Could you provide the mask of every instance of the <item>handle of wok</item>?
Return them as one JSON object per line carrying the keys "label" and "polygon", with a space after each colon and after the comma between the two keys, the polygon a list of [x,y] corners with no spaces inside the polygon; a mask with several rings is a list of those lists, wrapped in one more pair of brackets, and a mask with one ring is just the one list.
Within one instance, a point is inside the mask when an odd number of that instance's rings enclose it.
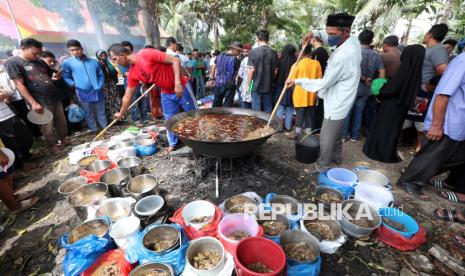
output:
{"label": "handle of wok", "polygon": [[[155,84],[152,84],[146,91],[129,106],[126,112],[128,111],[134,106],[151,91],[155,86]],[[94,141],[100,139],[107,130],[119,121],[119,119],[114,119],[111,123],[100,132],[94,139]]]}
{"label": "handle of wok", "polygon": [[[276,113],[282,99],[285,93],[288,88],[287,83],[285,86],[284,84],[283,90],[282,90],[274,108],[269,119],[267,126],[269,126]],[[304,45],[303,45],[296,62],[294,66],[291,69],[286,80],[290,78],[289,77],[293,75],[295,70],[296,70],[297,66],[303,55],[303,53],[305,49],[309,42],[308,42]]]}

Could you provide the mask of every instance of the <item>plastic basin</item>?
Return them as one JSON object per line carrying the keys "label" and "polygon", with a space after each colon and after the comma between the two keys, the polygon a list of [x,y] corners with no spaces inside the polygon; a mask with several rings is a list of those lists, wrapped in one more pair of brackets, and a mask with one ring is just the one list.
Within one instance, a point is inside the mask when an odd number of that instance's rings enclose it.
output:
{"label": "plastic basin", "polygon": [[329,170],[328,170],[327,174],[328,178],[336,184],[344,186],[350,186],[356,183],[358,178],[356,174],[353,172],[347,169],[341,168],[334,168]]}
{"label": "plastic basin", "polygon": [[392,231],[396,232],[409,239],[419,231],[419,226],[417,222],[410,216],[396,208],[379,208],[379,213],[382,218],[387,218],[392,221],[403,224],[407,231],[401,231],[397,230],[383,222],[382,223],[384,226]]}

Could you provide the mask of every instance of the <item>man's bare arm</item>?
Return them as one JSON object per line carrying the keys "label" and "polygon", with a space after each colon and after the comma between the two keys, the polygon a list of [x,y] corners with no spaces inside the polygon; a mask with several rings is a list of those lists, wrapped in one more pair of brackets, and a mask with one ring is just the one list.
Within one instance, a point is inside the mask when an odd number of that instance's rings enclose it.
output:
{"label": "man's bare arm", "polygon": [[445,95],[438,94],[435,98],[435,99],[433,103],[433,114],[432,123],[430,128],[427,134],[427,138],[434,141],[437,141],[441,139],[443,135],[443,127],[444,119],[448,104],[449,98],[449,96]]}
{"label": "man's bare arm", "polygon": [[41,104],[36,101],[27,88],[24,83],[24,80],[22,79],[13,79],[14,83],[16,87],[20,93],[32,107],[32,110],[34,110],[39,113],[41,113],[43,112],[43,108]]}

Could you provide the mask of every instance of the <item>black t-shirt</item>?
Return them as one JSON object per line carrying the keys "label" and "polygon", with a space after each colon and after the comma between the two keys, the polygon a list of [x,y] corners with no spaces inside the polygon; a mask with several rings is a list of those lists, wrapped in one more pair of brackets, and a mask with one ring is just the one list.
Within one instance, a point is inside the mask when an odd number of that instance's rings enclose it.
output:
{"label": "black t-shirt", "polygon": [[324,74],[327,64],[327,62],[329,58],[329,56],[327,52],[323,47],[319,47],[312,52],[311,57],[311,58],[316,60],[319,62],[322,69],[322,73]]}
{"label": "black t-shirt", "polygon": [[254,67],[255,71],[253,81],[253,87],[251,91],[261,93],[272,93],[274,76],[277,65],[277,53],[267,45],[263,45],[253,49],[249,53],[248,66]]}
{"label": "black t-shirt", "polygon": [[43,60],[27,61],[18,56],[9,59],[5,64],[8,74],[11,79],[23,79],[25,85],[34,99],[40,103],[45,105],[54,103],[59,101],[59,95],[57,95],[54,83],[51,79],[52,71]]}
{"label": "black t-shirt", "polygon": [[275,81],[277,85],[284,85],[288,77],[293,64],[296,62],[296,58],[294,56],[278,59],[277,64],[277,72],[276,79]]}

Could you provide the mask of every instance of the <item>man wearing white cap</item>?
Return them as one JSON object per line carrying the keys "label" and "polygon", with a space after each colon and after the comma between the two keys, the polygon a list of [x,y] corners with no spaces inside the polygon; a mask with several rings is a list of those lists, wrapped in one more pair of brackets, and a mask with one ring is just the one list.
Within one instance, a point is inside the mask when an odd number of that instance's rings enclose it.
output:
{"label": "man wearing white cap", "polygon": [[[329,58],[327,67],[323,79],[309,79],[305,78],[287,82],[288,85],[299,85],[309,92],[318,92],[318,96],[324,100],[324,118],[320,136],[320,155],[315,167],[315,172],[321,172],[329,169],[332,162],[339,164],[342,162],[342,149],[341,132],[344,120],[348,114],[355,100],[361,73],[360,64],[362,59],[361,54],[361,47],[357,38],[350,35],[351,30],[351,26],[355,18],[346,13],[328,15],[326,26],[326,32],[328,36],[328,44],[332,47],[336,47]],[[304,44],[307,44],[313,36],[311,32],[304,40]]]}

